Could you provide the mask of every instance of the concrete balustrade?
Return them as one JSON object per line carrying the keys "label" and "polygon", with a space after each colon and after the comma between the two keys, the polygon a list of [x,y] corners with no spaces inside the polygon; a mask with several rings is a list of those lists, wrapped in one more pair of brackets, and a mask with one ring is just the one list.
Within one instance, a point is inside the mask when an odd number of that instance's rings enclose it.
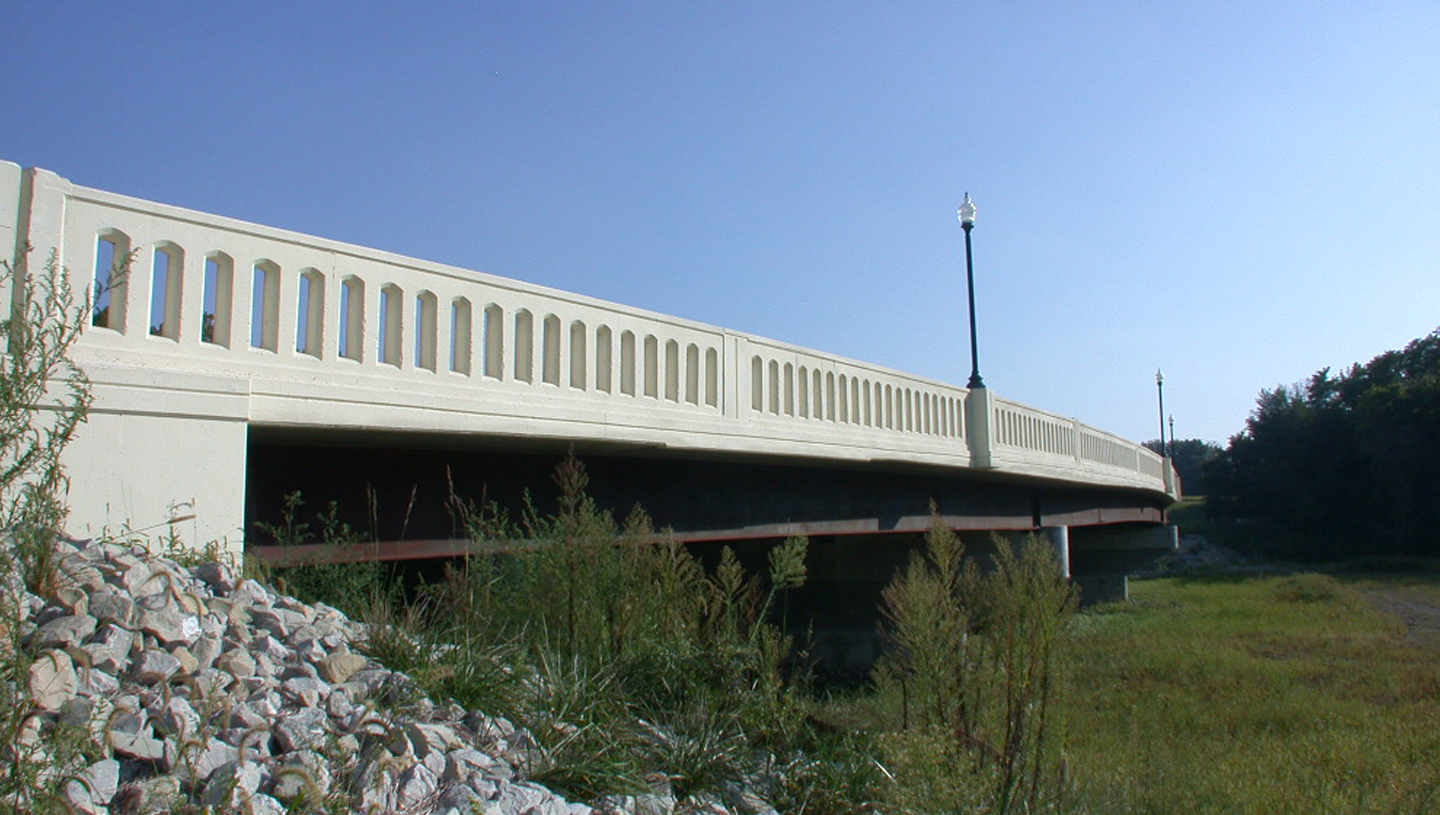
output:
{"label": "concrete balustrade", "polygon": [[[32,245],[38,257],[57,249],[77,291],[100,291],[76,356],[96,385],[94,414],[67,456],[75,482],[72,504],[80,532],[168,523],[173,517],[196,516],[176,533],[193,542],[241,539],[246,427],[253,425],[396,430],[599,441],[717,452],[985,468],[1118,487],[1171,492],[1167,466],[1146,449],[1062,417],[951,385],[767,339],[495,276],[73,185],[53,173],[0,164],[0,247]],[[133,259],[128,278],[110,279],[111,265],[128,255]]]}
{"label": "concrete balustrade", "polygon": [[994,455],[996,461],[1008,471],[1042,476],[1048,473],[1067,472],[1071,480],[1104,479],[1104,473],[1116,470],[1132,472],[1151,482],[1168,485],[1164,492],[1173,493],[1173,483],[1164,474],[1170,469],[1163,458],[1143,446],[1084,425],[1075,420],[1003,399],[996,399],[993,413]]}

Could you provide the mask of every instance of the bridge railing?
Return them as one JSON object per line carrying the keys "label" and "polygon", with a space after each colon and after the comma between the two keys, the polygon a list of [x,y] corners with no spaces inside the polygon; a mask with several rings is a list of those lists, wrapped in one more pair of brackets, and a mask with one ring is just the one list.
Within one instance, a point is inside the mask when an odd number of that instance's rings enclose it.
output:
{"label": "bridge railing", "polygon": [[1062,469],[1072,468],[1092,472],[1113,469],[1133,473],[1141,479],[1168,483],[1165,460],[1144,446],[1082,424],[1077,421],[1005,399],[996,399],[992,420],[992,436],[997,455],[1013,464],[1030,464]]}
{"label": "bridge railing", "polygon": [[[225,370],[285,377],[325,374],[391,380],[395,389],[426,383],[493,393],[536,392],[549,396],[616,398],[717,415],[725,409],[722,364],[727,333],[720,329],[514,281],[78,187],[69,187],[65,194],[63,259],[83,291],[94,281],[99,293],[83,342],[89,347]],[[134,253],[128,276],[111,285],[111,265]]]}
{"label": "bridge railing", "polygon": [[933,381],[768,340],[749,337],[743,355],[741,372],[749,393],[748,412],[753,417],[779,423],[830,423],[855,433],[932,440],[954,450],[963,445],[965,421],[965,390]]}
{"label": "bridge railing", "polygon": [[[747,334],[517,281],[78,186],[43,170],[25,171],[0,161],[0,214],[0,224],[16,223],[15,242],[58,248],[78,290],[98,292],[82,343],[88,361],[123,368],[234,379],[245,384],[247,422],[382,427],[564,437],[864,461],[888,459],[951,466],[993,466],[1163,490],[1163,464],[1146,449],[1076,422],[1001,399],[975,417],[967,389]],[[112,266],[132,257],[128,277],[112,279]],[[988,428],[983,439],[968,436],[975,427]]]}

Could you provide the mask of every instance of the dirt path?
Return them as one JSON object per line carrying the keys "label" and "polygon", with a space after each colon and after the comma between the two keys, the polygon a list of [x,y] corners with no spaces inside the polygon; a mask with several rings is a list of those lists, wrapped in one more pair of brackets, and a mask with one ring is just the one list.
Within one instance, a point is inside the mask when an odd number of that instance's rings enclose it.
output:
{"label": "dirt path", "polygon": [[1362,591],[1376,608],[1397,617],[1406,627],[1405,642],[1416,646],[1440,651],[1440,597],[1432,592],[1402,588],[1369,588]]}

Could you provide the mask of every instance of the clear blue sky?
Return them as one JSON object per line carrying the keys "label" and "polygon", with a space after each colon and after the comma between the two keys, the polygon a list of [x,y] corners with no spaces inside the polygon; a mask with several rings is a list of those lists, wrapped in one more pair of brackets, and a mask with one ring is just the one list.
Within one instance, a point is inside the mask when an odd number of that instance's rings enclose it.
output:
{"label": "clear blue sky", "polygon": [[961,384],[969,373],[961,233],[954,212],[967,190],[980,208],[974,235],[982,374],[996,392],[1140,440],[1158,435],[1154,371],[1162,367],[1178,437],[1222,441],[1241,429],[1259,391],[1368,358],[1440,327],[1440,3],[1416,2],[803,2],[692,0],[496,3],[106,3],[8,0],[0,13],[0,158],[52,170],[83,184],[509,276],[764,335]]}

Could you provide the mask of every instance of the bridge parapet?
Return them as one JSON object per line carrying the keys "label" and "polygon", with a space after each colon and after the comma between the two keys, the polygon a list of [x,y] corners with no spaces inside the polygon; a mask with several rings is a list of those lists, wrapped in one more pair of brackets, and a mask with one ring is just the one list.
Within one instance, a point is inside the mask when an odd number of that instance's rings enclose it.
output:
{"label": "bridge parapet", "polygon": [[[78,292],[114,284],[100,295],[76,356],[97,385],[96,417],[148,416],[153,420],[192,420],[225,428],[214,444],[231,444],[250,425],[402,430],[597,441],[733,454],[1007,469],[1019,474],[1168,493],[1161,461],[1138,446],[1064,418],[924,378],[739,332],[483,273],[74,185],[51,172],[0,162],[0,243],[57,251]],[[97,419],[78,442],[77,461],[115,461],[116,420]],[[213,460],[217,484],[243,462],[243,450]],[[112,263],[133,253],[133,265],[124,281],[108,281]],[[106,514],[138,510],[105,500]]]}
{"label": "bridge parapet", "polygon": [[993,453],[999,466],[1007,470],[1041,476],[1069,470],[1074,481],[1103,477],[1106,472],[1119,470],[1135,474],[1138,481],[1165,485],[1164,492],[1173,492],[1167,472],[1170,468],[1162,457],[1145,447],[1112,434],[1089,427],[1074,420],[1008,400],[996,399],[993,414]]}

